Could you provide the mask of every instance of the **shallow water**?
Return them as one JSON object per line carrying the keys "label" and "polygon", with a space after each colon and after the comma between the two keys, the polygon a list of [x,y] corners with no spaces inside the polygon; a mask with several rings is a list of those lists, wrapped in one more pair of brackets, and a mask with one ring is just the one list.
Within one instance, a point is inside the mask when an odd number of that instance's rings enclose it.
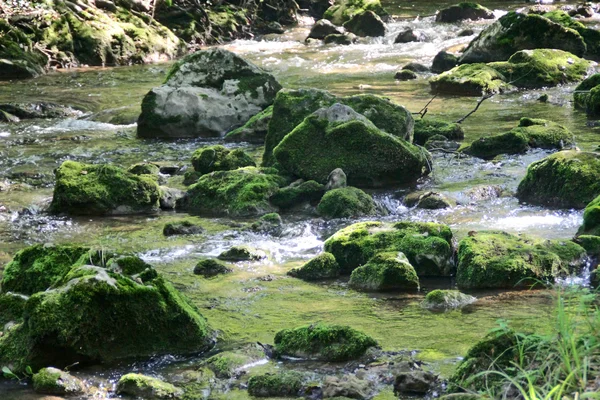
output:
{"label": "shallow water", "polygon": [[[34,242],[80,242],[136,252],[151,263],[199,306],[212,325],[221,332],[219,346],[225,348],[258,341],[269,343],[278,329],[319,321],[349,324],[374,336],[386,350],[416,351],[418,357],[431,363],[429,367],[447,376],[460,356],[501,319],[508,320],[518,328],[545,331],[552,306],[552,294],[543,291],[506,293],[488,292],[474,293],[480,300],[461,311],[434,314],[420,307],[421,294],[371,295],[350,291],[344,281],[311,284],[286,277],[284,272],[321,252],[324,240],[336,230],[355,221],[325,221],[307,212],[284,214],[285,232],[279,237],[258,235],[235,228],[246,220],[196,218],[207,230],[206,234],[192,238],[164,238],[161,233],[164,223],[187,216],[167,211],[153,216],[98,218],[51,217],[39,212],[52,196],[53,169],[68,159],[94,163],[108,162],[126,166],[142,161],[158,161],[164,164],[186,165],[193,150],[208,142],[199,139],[168,142],[135,138],[135,121],[143,94],[163,81],[170,64],[63,71],[28,81],[0,83],[0,102],[52,101],[82,110],[79,119],[35,120],[0,127],[0,265],[8,261],[15,251]],[[270,36],[258,41],[238,41],[222,46],[242,55],[272,72],[286,88],[319,87],[343,95],[369,92],[387,96],[416,113],[432,98],[426,76],[410,82],[394,82],[393,73],[410,60],[428,64],[440,49],[465,45],[474,37],[455,38],[458,32],[468,27],[480,32],[488,23],[434,24],[435,3],[391,0],[384,3],[395,16],[387,37],[345,47],[303,43],[309,27],[300,26],[279,37]],[[472,230],[497,229],[544,238],[571,238],[582,221],[581,210],[556,210],[520,205],[512,195],[529,164],[549,154],[541,150],[488,162],[438,153],[434,154],[434,173],[418,185],[418,189],[433,189],[456,198],[460,204],[453,209],[436,211],[408,209],[401,204],[402,197],[414,187],[372,192],[375,199],[390,212],[382,220],[438,221],[450,225],[458,240]],[[480,109],[463,123],[467,142],[512,128],[523,116],[552,119],[572,129],[581,150],[593,150],[600,142],[598,128],[590,125],[584,113],[573,109],[571,102],[573,86],[498,95],[484,102]],[[197,259],[217,255],[231,245],[246,243],[270,252],[269,262],[236,265],[236,274],[203,281],[191,273]],[[184,360],[165,358],[148,362],[82,371],[81,376],[108,390],[121,373],[135,369],[157,374],[167,365],[196,365],[200,359]],[[478,98],[439,96],[432,102],[427,115],[456,120],[468,113],[477,104]],[[466,192],[479,185],[499,185],[503,190],[503,196],[474,202]],[[408,26],[426,33],[428,42],[394,45],[394,36]],[[25,387],[5,382],[0,383],[0,398],[38,399]],[[513,1],[483,1],[498,14],[527,4]],[[452,280],[423,281],[423,289],[452,287]],[[262,150],[259,146],[241,145],[259,160]],[[181,176],[169,179],[172,186],[183,187]],[[536,101],[542,92],[550,96],[549,104]]]}

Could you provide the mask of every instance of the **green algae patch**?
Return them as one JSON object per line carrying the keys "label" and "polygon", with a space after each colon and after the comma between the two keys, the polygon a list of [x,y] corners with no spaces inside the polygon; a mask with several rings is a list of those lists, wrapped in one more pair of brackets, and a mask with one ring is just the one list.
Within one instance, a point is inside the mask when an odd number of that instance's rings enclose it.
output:
{"label": "green algae patch", "polygon": [[597,153],[575,151],[571,150],[558,152],[528,166],[526,175],[519,184],[516,195],[519,201],[537,205],[541,205],[560,208],[573,208],[582,209],[600,194],[600,159]]}
{"label": "green algae patch", "polygon": [[366,11],[371,11],[380,16],[381,17],[386,17],[389,15],[385,9],[381,5],[380,0],[344,0],[335,3],[325,11],[323,18],[330,20],[335,25],[341,26],[342,25],[356,15]]}
{"label": "green algae patch", "polygon": [[282,372],[275,374],[269,373],[250,377],[248,381],[248,392],[251,396],[258,397],[297,397],[302,387],[302,375],[296,372]]}
{"label": "green algae patch", "polygon": [[231,150],[221,145],[202,147],[195,151],[191,161],[195,171],[201,174],[207,174],[214,171],[226,171],[246,167],[255,167],[256,165],[250,156],[240,149]]}
{"label": "green algae patch", "polygon": [[364,355],[367,350],[372,347],[378,346],[377,342],[369,336],[361,332],[355,330],[347,326],[318,324],[291,329],[287,329],[280,331],[275,335],[274,344],[274,351],[277,356],[288,356],[337,362],[353,360],[359,358]]}
{"label": "green algae patch", "polygon": [[442,93],[472,96],[479,96],[505,92],[513,89],[504,75],[486,64],[477,63],[475,64],[466,64],[460,65],[429,80],[431,88],[434,93]]}
{"label": "green algae patch", "polygon": [[117,393],[131,396],[138,398],[151,399],[156,399],[160,400],[177,398],[181,397],[184,393],[182,389],[178,388],[173,385],[155,378],[135,373],[130,373],[121,377],[117,383],[116,390]]}
{"label": "green algae patch", "polygon": [[359,188],[349,187],[331,190],[326,192],[318,205],[317,210],[320,215],[329,218],[344,218],[370,216],[377,214],[377,206],[372,197],[367,194]]}
{"label": "green algae patch", "polygon": [[525,237],[498,231],[479,231],[461,240],[458,247],[458,264],[456,278],[458,288],[503,288],[526,287],[541,281],[550,280],[557,276],[570,273],[573,269],[577,270],[584,266],[586,253],[582,247],[571,241],[538,241]]}
{"label": "green algae patch", "polygon": [[186,195],[182,200],[178,201],[177,205],[190,212],[213,215],[248,216],[266,214],[276,210],[267,200],[285,184],[285,179],[278,175],[276,170],[270,169],[260,169],[252,167],[248,167],[230,171],[216,171],[202,176],[194,185],[190,186]]}
{"label": "green algae patch", "polygon": [[288,275],[302,279],[306,281],[311,281],[335,278],[340,275],[340,268],[334,256],[330,253],[324,252],[315,257],[301,267],[292,269],[288,273]]}
{"label": "green algae patch", "polygon": [[55,171],[56,183],[50,211],[54,213],[63,213],[79,215],[95,215],[145,213],[157,211],[160,193],[159,187],[153,177],[146,175],[134,175],[118,167],[104,164],[100,165],[85,164],[72,161],[66,161]]}
{"label": "green algae patch", "polygon": [[366,263],[378,253],[392,251],[403,252],[419,276],[442,276],[450,274],[453,268],[452,256],[453,252],[452,241],[452,233],[449,227],[435,223],[401,222],[394,224],[387,224],[379,222],[361,222],[349,226],[337,232],[325,242],[325,251],[332,253],[336,259],[344,273],[349,273],[356,268]]}
{"label": "green algae patch", "polygon": [[449,140],[460,140],[464,139],[464,130],[460,124],[450,122],[438,119],[421,119],[415,120],[414,131],[414,144],[423,145],[435,135],[440,135]]}
{"label": "green algae patch", "polygon": [[391,252],[379,253],[373,257],[364,265],[353,270],[350,278],[349,285],[353,288],[360,290],[371,291],[412,290],[417,290],[419,287],[419,280],[414,268],[403,253]]}

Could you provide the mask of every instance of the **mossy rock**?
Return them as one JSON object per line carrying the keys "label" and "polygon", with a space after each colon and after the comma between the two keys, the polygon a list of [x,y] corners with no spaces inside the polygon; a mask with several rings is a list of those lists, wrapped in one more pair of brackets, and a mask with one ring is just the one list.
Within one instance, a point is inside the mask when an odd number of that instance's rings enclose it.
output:
{"label": "mossy rock", "polygon": [[414,80],[418,78],[418,75],[413,71],[405,69],[403,69],[399,71],[394,75],[394,79],[402,81]]}
{"label": "mossy rock", "polygon": [[139,163],[131,166],[127,169],[127,173],[128,172],[135,175],[151,175],[156,176],[159,174],[160,170],[159,166],[155,164],[151,163]]}
{"label": "mossy rock", "polygon": [[336,278],[340,275],[340,268],[334,256],[330,253],[324,252],[313,258],[301,267],[292,269],[287,273],[288,275],[302,279],[306,281],[312,281]]}
{"label": "mossy rock", "polygon": [[287,329],[277,332],[274,341],[274,354],[279,357],[288,356],[325,361],[338,362],[358,359],[370,348],[378,345],[374,339],[365,334],[347,326],[318,324],[314,324],[293,329]]}
{"label": "mossy rock", "polygon": [[490,19],[494,18],[493,12],[487,8],[480,5],[480,4],[472,2],[462,2],[456,5],[453,5],[447,8],[440,10],[436,16],[436,22],[441,22],[452,23],[467,20]]}
{"label": "mossy rock", "polygon": [[78,363],[82,365],[111,362],[134,357],[147,357],[165,354],[196,354],[212,346],[212,333],[198,309],[155,272],[146,276],[150,279],[135,279],[102,267],[86,265],[75,267],[50,289],[33,294],[26,302],[23,322],[6,331],[0,339],[0,364],[8,366],[15,373],[22,373],[28,365],[34,370],[49,365],[63,367]]}
{"label": "mossy rock", "polygon": [[270,213],[262,216],[256,221],[250,225],[250,229],[255,232],[259,233],[275,235],[280,235],[283,230],[283,222],[281,216],[277,213]]}
{"label": "mossy rock", "polygon": [[119,167],[105,164],[96,165],[79,163],[74,161],[66,161],[55,171],[56,181],[50,211],[54,213],[64,213],[78,215],[105,215],[147,213],[157,211],[159,206],[160,190],[156,181],[153,177],[146,175],[134,175]]}
{"label": "mossy rock", "polygon": [[538,241],[522,236],[518,236],[499,231],[478,231],[460,241],[458,248],[458,264],[456,276],[456,281],[459,288],[505,288],[526,287],[541,281],[550,280],[557,276],[566,274],[580,269],[585,265],[586,250],[572,241]]}
{"label": "mossy rock", "polygon": [[10,292],[0,293],[0,328],[4,327],[4,325],[10,322],[17,322],[22,321],[25,304],[29,296],[24,295]]}
{"label": "mossy rock", "polygon": [[425,119],[419,119],[415,120],[414,131],[414,144],[423,145],[435,135],[440,135],[449,140],[460,140],[464,139],[464,131],[461,125],[456,123],[446,121],[438,119],[429,118]]}
{"label": "mossy rock", "polygon": [[251,396],[258,397],[297,397],[302,387],[302,375],[296,372],[283,372],[275,374],[269,373],[250,377],[248,381],[248,392]]}
{"label": "mossy rock", "polygon": [[348,176],[348,183],[357,186],[381,186],[392,183],[410,183],[429,173],[429,154],[424,150],[404,140],[380,130],[367,118],[347,106],[338,103],[328,108],[320,109],[308,117],[282,140],[273,151],[276,160],[287,172],[307,180],[314,180],[320,183],[325,183],[331,171],[340,167]]}
{"label": "mossy rock", "polygon": [[348,106],[374,123],[377,128],[390,134],[404,139],[408,141],[412,141],[414,121],[410,112],[405,108],[385,98],[371,94],[367,94],[336,98],[333,94],[323,90],[313,89],[288,90],[284,89],[278,93],[273,106],[273,116],[269,125],[263,157],[263,166],[273,166],[276,161],[273,155],[274,148],[295,128],[304,121],[304,119],[319,109],[328,107],[337,102]]}
{"label": "mossy rock", "polygon": [[203,227],[191,221],[187,220],[177,221],[168,223],[164,225],[163,232],[164,236],[189,235],[194,235],[203,233],[205,231]]}
{"label": "mossy rock", "polygon": [[210,278],[216,276],[233,272],[233,270],[225,265],[225,264],[213,259],[206,259],[198,262],[194,268],[193,273],[196,275],[201,275],[205,278]]}
{"label": "mossy rock", "polygon": [[273,106],[271,105],[264,110],[250,118],[244,125],[234,130],[227,133],[224,139],[227,142],[246,142],[256,144],[264,144],[268,130],[268,126],[273,114]]}
{"label": "mossy rock", "polygon": [[204,175],[194,184],[190,186],[184,198],[177,202],[177,208],[181,208],[193,213],[211,215],[252,216],[270,213],[277,210],[269,202],[269,198],[279,190],[285,183],[285,179],[278,175],[275,169],[262,169],[250,167],[229,171],[217,171]]}
{"label": "mossy rock", "polygon": [[583,225],[579,228],[578,235],[589,235],[600,236],[600,196],[598,196],[588,204],[586,206],[584,210],[583,217]]}
{"label": "mossy rock", "polygon": [[16,253],[11,262],[5,266],[2,278],[2,293],[11,292],[27,295],[31,295],[37,292],[44,291],[52,286],[68,273],[75,264],[89,263],[91,251],[88,247],[64,245],[44,245],[38,244],[26,248]]}
{"label": "mossy rock", "polygon": [[144,375],[135,373],[130,373],[121,377],[117,383],[116,390],[118,394],[126,395],[138,398],[153,400],[174,399],[181,398],[185,392],[182,389],[178,388],[171,384],[163,381],[159,379]]}
{"label": "mossy rock", "polygon": [[385,25],[381,18],[375,13],[369,10],[365,10],[355,15],[343,24],[344,29],[360,37],[380,37],[385,35]]}
{"label": "mossy rock", "polygon": [[575,107],[585,110],[588,115],[592,116],[596,116],[600,115],[600,74],[594,74],[583,81],[575,88],[574,95],[574,99]]}
{"label": "mossy rock", "polygon": [[252,247],[243,245],[233,246],[227,250],[221,253],[218,257],[221,260],[233,262],[248,261],[259,261],[267,258],[267,254],[263,250],[258,250]]}
{"label": "mossy rock", "polygon": [[212,356],[205,361],[204,365],[214,372],[216,377],[222,379],[230,379],[236,375],[236,371],[243,366],[255,361],[259,357],[252,357],[251,355],[240,352],[229,351],[225,351]]}
{"label": "mossy rock", "polygon": [[463,307],[476,301],[475,297],[462,293],[457,290],[445,290],[438,289],[428,292],[422,304],[425,308],[433,310],[445,310]]}
{"label": "mossy rock", "polygon": [[59,369],[50,367],[48,368],[44,368],[35,373],[32,378],[33,388],[36,393],[52,395],[65,396],[82,395],[85,391],[85,387],[82,381],[67,373]]}
{"label": "mossy rock", "polygon": [[570,150],[558,152],[528,166],[526,175],[520,183],[516,195],[519,201],[531,204],[562,208],[571,208],[582,209],[600,194],[600,155],[593,153]]}
{"label": "mossy rock", "polygon": [[[588,256],[596,258],[600,257],[600,236],[583,234],[583,235],[578,232],[578,236],[573,240],[585,249],[588,255]],[[600,278],[600,276],[597,277]]]}
{"label": "mossy rock", "polygon": [[340,266],[343,273],[348,274],[358,267],[365,264],[376,254],[384,252],[403,252],[420,277],[425,276],[449,276],[454,268],[453,256],[452,233],[448,226],[435,223],[401,222],[390,224],[379,222],[359,222],[338,231],[325,242],[325,251],[332,253]]}
{"label": "mossy rock", "polygon": [[524,117],[520,119],[518,127],[514,129],[521,131],[528,138],[529,146],[533,148],[554,149],[560,149],[574,145],[574,135],[564,126],[548,120],[542,119]]}
{"label": "mossy rock", "polygon": [[432,62],[431,71],[435,73],[442,73],[448,71],[452,69],[458,65],[458,59],[459,59],[456,55],[449,53],[445,51],[440,51],[434,58]]}
{"label": "mossy rock", "polygon": [[583,56],[587,48],[584,40],[578,32],[558,24],[543,16],[531,14],[524,14],[511,11],[497,20],[481,32],[478,37],[471,42],[460,58],[460,63],[482,63],[508,60],[512,55],[521,50],[540,49],[559,49],[573,54],[579,57]]}
{"label": "mossy rock", "polygon": [[345,218],[371,216],[377,214],[377,206],[372,197],[361,190],[353,187],[347,187],[343,188],[335,189],[326,192],[318,205],[317,210],[320,215],[329,218]]}
{"label": "mossy rock", "polygon": [[582,36],[586,45],[586,51],[585,55],[589,57],[596,58],[600,55],[600,32],[594,29],[588,28],[583,24],[570,16],[566,12],[557,9],[543,14],[543,16],[558,24],[576,31]]}
{"label": "mossy rock", "polygon": [[529,150],[528,138],[521,132],[517,130],[511,130],[511,131],[478,139],[473,142],[470,146],[461,150],[465,153],[483,159],[491,159],[499,155],[504,154],[512,155],[515,154],[522,154]]}
{"label": "mossy rock", "polygon": [[22,79],[35,77],[44,73],[47,62],[47,56],[41,52],[34,48],[34,44],[29,36],[22,30],[10,23],[3,18],[0,22],[0,80]]}
{"label": "mossy rock", "polygon": [[282,209],[287,209],[306,203],[314,204],[319,202],[325,193],[325,185],[312,180],[309,181],[302,181],[299,183],[294,183],[289,186],[282,188],[278,191],[270,198],[270,202],[274,205]]}
{"label": "mossy rock", "polygon": [[414,268],[403,253],[395,252],[385,252],[377,254],[373,257],[365,264],[353,270],[349,282],[350,287],[355,289],[368,291],[415,290],[419,290],[419,280]]}
{"label": "mossy rock", "polygon": [[192,157],[191,162],[196,172],[203,174],[207,174],[214,171],[227,171],[245,167],[255,167],[256,165],[250,156],[240,149],[231,150],[221,145],[214,145],[201,148],[195,151]]}
{"label": "mossy rock", "polygon": [[117,255],[110,259],[106,263],[106,268],[114,272],[126,275],[133,276],[138,276],[144,272],[148,270],[153,270],[153,267],[138,257],[133,255]]}
{"label": "mossy rock", "polygon": [[519,88],[538,88],[549,87],[583,80],[591,66],[591,63],[563,50],[553,49],[535,49],[531,50],[522,50],[514,54],[505,62],[494,62],[486,65],[496,70],[504,76],[506,81]]}
{"label": "mossy rock", "polygon": [[473,64],[463,64],[430,79],[430,85],[433,92],[438,93],[463,95],[472,96],[478,96],[504,92],[512,90],[513,86],[509,84],[505,76],[493,68],[485,64],[479,63]]}
{"label": "mossy rock", "polygon": [[323,18],[330,20],[335,25],[341,26],[347,21],[348,21],[355,15],[368,10],[373,12],[383,18],[388,17],[388,13],[382,6],[379,0],[342,0],[337,2],[326,10],[323,16]]}

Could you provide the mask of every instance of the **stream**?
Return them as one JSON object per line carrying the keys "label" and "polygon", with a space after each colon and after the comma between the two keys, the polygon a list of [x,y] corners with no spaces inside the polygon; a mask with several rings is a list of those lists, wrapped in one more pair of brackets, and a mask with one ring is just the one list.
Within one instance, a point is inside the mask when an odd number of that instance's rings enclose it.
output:
{"label": "stream", "polygon": [[[471,292],[479,301],[463,309],[435,314],[420,307],[424,294],[366,294],[350,290],[345,279],[315,284],[289,278],[284,273],[323,251],[323,243],[332,233],[358,220],[324,220],[311,211],[282,214],[285,230],[277,237],[237,229],[250,221],[242,219],[190,217],[206,229],[204,235],[166,237],[161,234],[164,224],[188,216],[181,213],[163,211],[156,215],[116,217],[54,217],[41,212],[53,195],[53,170],[66,160],[127,166],[144,161],[180,166],[189,165],[193,150],[220,141],[195,139],[169,142],[136,138],[136,121],[142,98],[149,89],[162,83],[170,63],[114,68],[90,68],[58,71],[29,81],[0,82],[0,103],[50,101],[80,110],[79,117],[48,120],[26,120],[12,124],[0,124],[0,270],[20,248],[36,243],[79,243],[137,253],[190,298],[219,333],[217,350],[234,349],[253,342],[272,343],[274,334],[281,329],[316,322],[339,323],[364,331],[378,340],[384,350],[406,352],[425,362],[426,368],[447,377],[468,349],[501,321],[528,331],[544,331],[550,325],[553,301],[551,291],[493,291]],[[435,6],[424,1],[388,0],[383,4],[394,17],[385,37],[347,46],[303,43],[313,21],[307,20],[282,35],[268,35],[256,40],[239,40],[221,46],[272,72],[285,88],[318,87],[339,95],[370,93],[385,96],[417,113],[432,99],[426,73],[414,81],[396,82],[393,74],[409,61],[428,65],[440,50],[465,46],[491,21],[444,24],[434,22]],[[546,151],[536,150],[517,156],[502,156],[492,161],[435,152],[432,175],[418,184],[418,189],[435,190],[458,200],[459,206],[441,210],[410,209],[402,205],[402,197],[416,187],[370,191],[376,201],[390,213],[379,221],[433,221],[450,225],[457,241],[471,231],[495,229],[549,239],[572,238],[581,224],[583,210],[558,210],[519,204],[514,193],[529,164],[550,154]],[[463,123],[466,143],[487,135],[511,130],[522,117],[544,118],[563,124],[574,133],[580,150],[596,150],[600,131],[572,103],[573,84],[548,89],[523,91],[491,97]],[[113,398],[114,384],[123,373],[137,371],[174,381],[206,356],[188,358],[164,357],[142,362],[137,361],[72,371],[94,388],[88,398]],[[237,244],[249,244],[270,254],[269,261],[237,264],[235,274],[204,281],[191,273],[196,262],[203,257],[212,257]],[[456,121],[474,108],[479,98],[439,96],[428,106],[428,115]],[[27,385],[12,381],[0,381],[0,399],[56,399],[35,394]],[[481,2],[498,16],[531,3],[494,0]],[[394,44],[394,37],[408,26],[422,32],[429,38],[424,42]],[[452,279],[422,280],[422,293],[435,288],[453,288]],[[493,185],[501,195],[473,200],[473,191]],[[226,145],[243,149],[260,161],[262,146],[246,144]],[[181,175],[169,178],[169,186],[184,188]],[[469,27],[476,35],[457,38],[457,33]],[[600,28],[600,15],[596,14],[589,26]],[[550,95],[547,104],[537,101],[542,92]],[[455,3],[447,0],[435,2],[438,7]],[[268,369],[288,368],[284,365],[269,365]],[[586,284],[584,276],[574,283]]]}

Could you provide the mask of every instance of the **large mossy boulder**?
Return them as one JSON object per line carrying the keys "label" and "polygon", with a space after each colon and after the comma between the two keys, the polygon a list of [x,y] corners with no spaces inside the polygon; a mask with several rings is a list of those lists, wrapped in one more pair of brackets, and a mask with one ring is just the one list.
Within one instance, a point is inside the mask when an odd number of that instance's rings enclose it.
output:
{"label": "large mossy boulder", "polygon": [[324,252],[315,257],[301,267],[292,269],[288,273],[288,275],[302,279],[306,281],[311,281],[336,278],[340,275],[340,268],[334,256],[330,253]]}
{"label": "large mossy boulder", "polygon": [[340,0],[326,10],[323,16],[323,18],[331,21],[335,25],[341,26],[348,21],[354,16],[365,11],[371,11],[383,18],[385,18],[389,15],[385,9],[381,5],[380,0]]}
{"label": "large mossy boulder", "polygon": [[497,93],[508,91],[514,88],[512,85],[508,84],[506,78],[501,73],[485,64],[479,63],[473,64],[463,64],[430,79],[430,84],[431,88],[434,93],[442,93],[475,96]]}
{"label": "large mossy boulder", "polygon": [[56,181],[53,198],[50,207],[50,212],[77,215],[110,215],[144,213],[155,212],[159,209],[160,189],[154,177],[147,175],[136,175],[116,166],[104,164],[93,165],[70,161],[65,161],[60,167],[55,170]]}
{"label": "large mossy boulder", "polygon": [[460,124],[437,119],[421,119],[423,118],[415,120],[414,131],[414,144],[423,145],[431,138],[436,135],[440,135],[449,140],[460,140],[464,139],[464,130]]}
{"label": "large mossy boulder", "polygon": [[436,22],[441,22],[452,23],[467,20],[490,19],[494,18],[493,12],[487,8],[480,5],[480,4],[472,2],[463,2],[441,10],[440,10],[436,16]]}
{"label": "large mossy boulder", "polygon": [[121,377],[117,383],[116,388],[116,393],[122,395],[151,400],[157,400],[176,399],[182,397],[184,393],[183,389],[178,388],[171,384],[156,378],[136,373],[129,373]]}
{"label": "large mossy boulder", "polygon": [[498,231],[478,231],[460,241],[458,248],[458,263],[456,277],[457,285],[461,288],[504,288],[508,289],[520,286],[529,286],[539,281],[550,280],[559,275],[567,274],[584,266],[586,255],[585,249],[571,241],[539,241],[529,238]]}
{"label": "large mossy boulder", "polygon": [[358,267],[365,264],[378,253],[387,252],[403,252],[419,276],[449,276],[454,268],[453,257],[452,232],[448,226],[435,223],[401,222],[390,224],[379,222],[359,222],[338,231],[325,242],[325,251],[332,253],[344,273],[348,274]]}
{"label": "large mossy boulder", "polygon": [[43,53],[36,49],[30,37],[24,32],[8,23],[9,22],[1,18],[0,23],[0,80],[22,79],[35,77],[44,73],[47,61],[47,57]]}
{"label": "large mossy boulder", "polygon": [[371,196],[359,189],[352,187],[346,187],[331,190],[325,193],[318,205],[317,210],[320,215],[329,218],[352,218],[376,215],[378,210],[377,206]]}
{"label": "large mossy boulder", "polygon": [[[137,262],[145,269],[123,267],[132,264],[118,257],[98,264],[107,266],[81,265],[81,261],[75,261],[71,269],[62,273],[51,285],[31,295],[24,304],[23,320],[5,331],[0,340],[0,364],[7,366],[15,373],[20,373],[29,366],[34,370],[50,365],[64,367],[78,363],[82,365],[110,362],[135,357],[148,357],[163,354],[191,354],[203,351],[212,345],[212,335],[204,318],[200,315],[199,310],[145,263]],[[42,254],[40,263],[30,260],[32,267],[47,261],[48,254]]]}
{"label": "large mossy boulder", "polygon": [[504,154],[512,155],[525,153],[529,149],[527,137],[521,132],[512,129],[511,131],[500,134],[480,138],[476,140],[469,146],[462,151],[465,153],[483,159],[491,159],[499,155]]}
{"label": "large mossy boulder", "polygon": [[366,10],[353,16],[353,17],[342,25],[349,32],[361,37],[379,37],[385,35],[385,24],[377,14],[370,10]]}
{"label": "large mossy boulder", "polygon": [[556,9],[542,15],[543,16],[567,28],[573,29],[579,33],[584,40],[586,47],[586,56],[596,59],[600,54],[600,32],[594,29],[586,27],[584,24],[571,17],[564,11]]}
{"label": "large mossy boulder", "polygon": [[337,362],[359,359],[370,348],[379,345],[373,338],[348,326],[317,324],[292,329],[286,329],[278,332],[274,339],[274,354],[279,357],[284,356],[289,356],[315,360]]}
{"label": "large mossy boulder", "polygon": [[138,136],[148,138],[218,137],[246,123],[252,117],[270,105],[281,87],[274,77],[260,68],[229,51],[217,48],[194,53],[185,57],[173,66],[164,84],[151,90],[142,100],[142,111],[138,121]]}
{"label": "large mossy boulder", "polygon": [[327,91],[315,89],[301,89],[299,90],[281,90],[276,97],[273,107],[273,114],[265,141],[265,150],[263,156],[263,166],[272,166],[276,161],[273,155],[273,150],[284,138],[288,134],[304,121],[304,119],[319,109],[328,107],[336,103],[344,104],[368,118],[377,128],[390,134],[412,142],[414,121],[410,112],[405,108],[385,98],[370,94],[359,95],[344,97],[336,97]]}
{"label": "large mossy boulder", "polygon": [[217,171],[204,175],[194,184],[190,186],[185,196],[177,202],[177,207],[182,208],[190,212],[211,215],[252,216],[270,213],[277,210],[269,202],[269,198],[279,190],[285,183],[285,179],[278,175],[276,169],[263,169],[252,167],[248,167],[230,171]]}
{"label": "large mossy boulder", "polygon": [[529,14],[523,14],[511,11],[483,30],[469,45],[460,58],[460,63],[482,63],[508,60],[516,51],[543,48],[564,50],[579,57],[583,56],[586,51],[586,45],[580,34],[574,30],[563,26],[539,15]]}
{"label": "large mossy boulder", "polygon": [[574,101],[575,107],[585,110],[588,115],[592,116],[596,116],[600,115],[600,74],[594,74],[583,81],[575,88],[574,95]]}
{"label": "large mossy boulder", "polygon": [[392,183],[411,183],[430,172],[429,154],[424,150],[402,139],[378,129],[367,117],[342,104],[336,103],[332,107],[320,109],[308,117],[282,140],[273,151],[276,161],[288,172],[306,180],[314,180],[320,183],[325,183],[331,171],[340,167],[348,177],[348,183],[357,186],[382,186]]}
{"label": "large mossy boulder", "polygon": [[193,153],[191,161],[195,171],[201,174],[207,174],[214,171],[226,171],[246,167],[255,167],[256,165],[250,156],[240,149],[229,149],[221,145],[214,145],[201,148],[197,150]]}
{"label": "large mossy boulder", "polygon": [[600,154],[570,150],[556,153],[529,165],[525,176],[518,186],[516,195],[519,201],[531,204],[562,208],[571,208],[582,209],[596,197],[600,194]]}
{"label": "large mossy boulder", "polygon": [[368,291],[415,290],[419,289],[419,280],[415,270],[403,253],[399,252],[385,252],[377,254],[373,257],[365,264],[353,270],[349,282],[350,287],[355,289]]}

